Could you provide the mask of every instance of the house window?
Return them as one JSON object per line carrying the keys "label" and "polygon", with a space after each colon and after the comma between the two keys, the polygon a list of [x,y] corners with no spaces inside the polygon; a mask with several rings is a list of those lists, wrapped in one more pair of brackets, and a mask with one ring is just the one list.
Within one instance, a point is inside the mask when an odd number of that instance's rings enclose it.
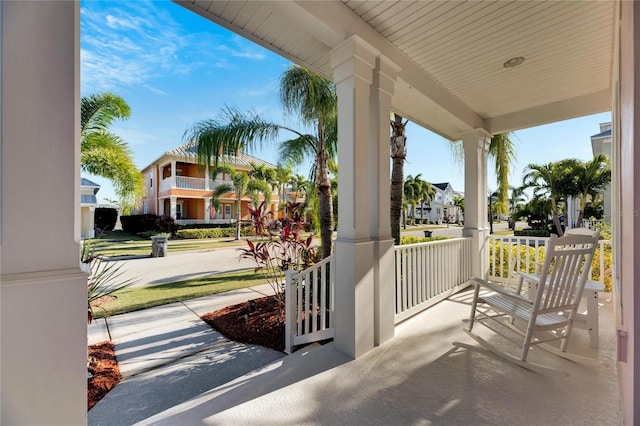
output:
{"label": "house window", "polygon": [[145,202],[143,205],[143,214],[148,214],[148,204]]}
{"label": "house window", "polygon": [[227,218],[231,217],[231,205],[228,205],[228,204],[224,206],[224,210],[225,218]]}

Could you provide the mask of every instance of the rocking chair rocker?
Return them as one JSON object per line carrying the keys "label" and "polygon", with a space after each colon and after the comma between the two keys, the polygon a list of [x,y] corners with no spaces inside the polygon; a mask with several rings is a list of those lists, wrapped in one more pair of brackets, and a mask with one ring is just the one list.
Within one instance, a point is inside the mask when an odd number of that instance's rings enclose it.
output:
{"label": "rocking chair rocker", "polygon": [[[528,280],[537,279],[536,285],[530,288],[536,293],[528,298],[479,278],[472,278],[475,288],[468,330],[464,330],[483,346],[495,354],[526,368],[532,365],[526,362],[530,347],[555,340],[561,340],[560,351],[545,344],[543,348],[566,358],[572,358],[565,354],[582,294],[588,275],[595,249],[598,243],[599,232],[593,232],[589,234],[570,234],[559,238],[552,234],[546,250],[545,260],[540,274],[527,276]],[[475,321],[504,336],[494,324],[499,323],[520,333],[522,339],[520,359],[505,353],[472,332]],[[526,327],[523,332],[514,326],[516,320],[524,321]],[[481,287],[490,291],[485,294],[480,294]]]}

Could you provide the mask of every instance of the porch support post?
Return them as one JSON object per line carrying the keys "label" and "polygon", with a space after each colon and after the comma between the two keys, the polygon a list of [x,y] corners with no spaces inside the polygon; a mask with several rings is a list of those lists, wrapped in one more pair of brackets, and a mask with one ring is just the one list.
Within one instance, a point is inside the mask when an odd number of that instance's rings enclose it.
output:
{"label": "porch support post", "polygon": [[491,135],[483,129],[476,129],[471,131],[462,133],[461,137],[463,142],[465,169],[465,216],[463,236],[473,238],[471,265],[473,276],[485,278],[488,270],[488,253],[486,247],[486,241],[489,230],[488,225],[487,200],[488,196],[487,189],[487,159]]}
{"label": "porch support post", "polygon": [[[87,274],[80,270],[80,177],[79,2],[7,2],[0,4],[0,67],[2,76],[0,94],[1,223],[0,228],[0,336],[0,425],[79,425],[87,422]],[[44,223],[42,206],[47,206]]]}
{"label": "porch support post", "polygon": [[208,198],[204,198],[204,221],[205,223],[209,223],[210,221],[210,213],[211,203],[211,199],[207,197]]}
{"label": "porch support post", "polygon": [[88,224],[87,237],[92,238],[96,237],[95,232],[95,211],[96,207],[94,206],[89,206],[89,219]]}
{"label": "porch support post", "polygon": [[373,73],[373,81],[370,100],[371,125],[370,146],[370,192],[371,196],[369,211],[371,215],[370,234],[374,244],[374,344],[378,346],[394,337],[395,321],[395,265],[394,240],[391,235],[390,220],[390,151],[389,153],[391,99],[393,95],[395,81],[400,68],[384,56],[379,56],[376,60],[376,66]]}
{"label": "porch support post", "polygon": [[336,47],[331,53],[331,59],[338,98],[338,131],[339,187],[338,235],[335,244],[336,285],[335,294],[335,343],[337,350],[355,358],[374,348],[374,243],[370,237],[371,212],[370,149],[370,92],[376,57],[380,52],[358,37],[352,36]]}
{"label": "porch support post", "polygon": [[177,184],[176,181],[176,173],[177,175],[176,166],[176,160],[171,160],[171,188],[175,188]]}
{"label": "porch support post", "polygon": [[178,219],[177,216],[177,197],[172,196],[171,198],[170,196],[170,209],[169,216],[175,218],[173,219]]}

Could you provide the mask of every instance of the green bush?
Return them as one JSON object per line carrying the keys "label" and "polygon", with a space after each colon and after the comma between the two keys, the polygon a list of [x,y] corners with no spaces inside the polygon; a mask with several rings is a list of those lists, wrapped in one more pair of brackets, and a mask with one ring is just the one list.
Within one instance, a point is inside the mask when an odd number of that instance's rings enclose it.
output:
{"label": "green bush", "polygon": [[405,236],[401,237],[401,245],[407,245],[426,242],[445,240],[450,239],[450,237],[441,236],[427,237],[429,238],[410,236]]}
{"label": "green bush", "polygon": [[543,237],[550,237],[550,231],[545,229],[538,229],[526,228],[528,229],[519,230],[515,230],[514,232],[514,236],[522,236]]}
{"label": "green bush", "polygon": [[163,232],[157,231],[146,231],[138,234],[141,237],[145,239],[151,239],[151,237],[156,236],[162,236],[171,237],[170,233]]}
{"label": "green bush", "polygon": [[176,237],[182,239],[197,239],[220,238],[227,238],[235,236],[235,228],[225,227],[227,228],[208,228],[186,229],[181,229],[177,231]]}
{"label": "green bush", "polygon": [[[529,273],[537,273],[535,263],[543,264],[546,250],[545,246],[539,246],[536,251],[536,247],[493,240],[489,246],[490,255],[489,264],[489,275],[493,276],[506,278],[510,276],[509,266],[514,266],[514,272],[518,263],[509,262],[512,259],[520,259],[517,271]],[[612,250],[611,245],[604,245],[604,277],[605,291],[610,292],[612,288]],[[591,266],[592,270],[591,279],[598,281],[600,278],[600,248],[597,248],[594,255]],[[529,261],[527,269],[527,260]]]}

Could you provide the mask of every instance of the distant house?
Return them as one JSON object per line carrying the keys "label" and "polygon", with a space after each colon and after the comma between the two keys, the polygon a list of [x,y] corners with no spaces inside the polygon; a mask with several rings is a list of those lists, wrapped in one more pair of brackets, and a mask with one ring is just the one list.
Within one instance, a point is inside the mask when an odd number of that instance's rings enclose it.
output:
{"label": "distant house", "polygon": [[[604,154],[609,160],[611,157],[612,131],[612,122],[600,123],[600,133],[591,136],[591,142],[593,154],[594,156],[598,154]],[[611,222],[611,188],[608,184],[603,194],[604,221],[610,224]]]}
{"label": "distant house", "polygon": [[431,183],[436,192],[434,199],[428,203],[424,203],[416,207],[415,217],[418,219],[428,219],[432,222],[439,223],[457,223],[464,220],[462,212],[454,203],[454,198],[461,195],[461,193],[454,191],[450,183]]}
{"label": "distant house", "polygon": [[81,192],[80,198],[81,214],[81,237],[86,238],[93,238],[95,235],[95,210],[98,205],[96,194],[100,189],[100,185],[85,178],[81,178],[81,184],[80,188]]}
{"label": "distant house", "polygon": [[[146,194],[135,213],[165,215],[173,217],[178,224],[216,223],[218,224],[235,223],[237,202],[235,191],[221,195],[219,208],[215,209],[211,203],[215,188],[222,184],[232,184],[230,177],[223,172],[215,176],[210,176],[209,169],[198,165],[195,144],[187,143],[166,152],[141,171],[145,180]],[[227,165],[240,172],[248,173],[253,169],[252,164],[273,168],[277,166],[250,155],[239,152],[235,155],[223,155],[218,163]],[[243,196],[241,203],[240,210],[242,220],[249,219],[249,209],[252,200],[247,196]],[[275,190],[267,207],[276,218],[278,212],[279,196]],[[215,163],[212,158],[211,167]]]}

